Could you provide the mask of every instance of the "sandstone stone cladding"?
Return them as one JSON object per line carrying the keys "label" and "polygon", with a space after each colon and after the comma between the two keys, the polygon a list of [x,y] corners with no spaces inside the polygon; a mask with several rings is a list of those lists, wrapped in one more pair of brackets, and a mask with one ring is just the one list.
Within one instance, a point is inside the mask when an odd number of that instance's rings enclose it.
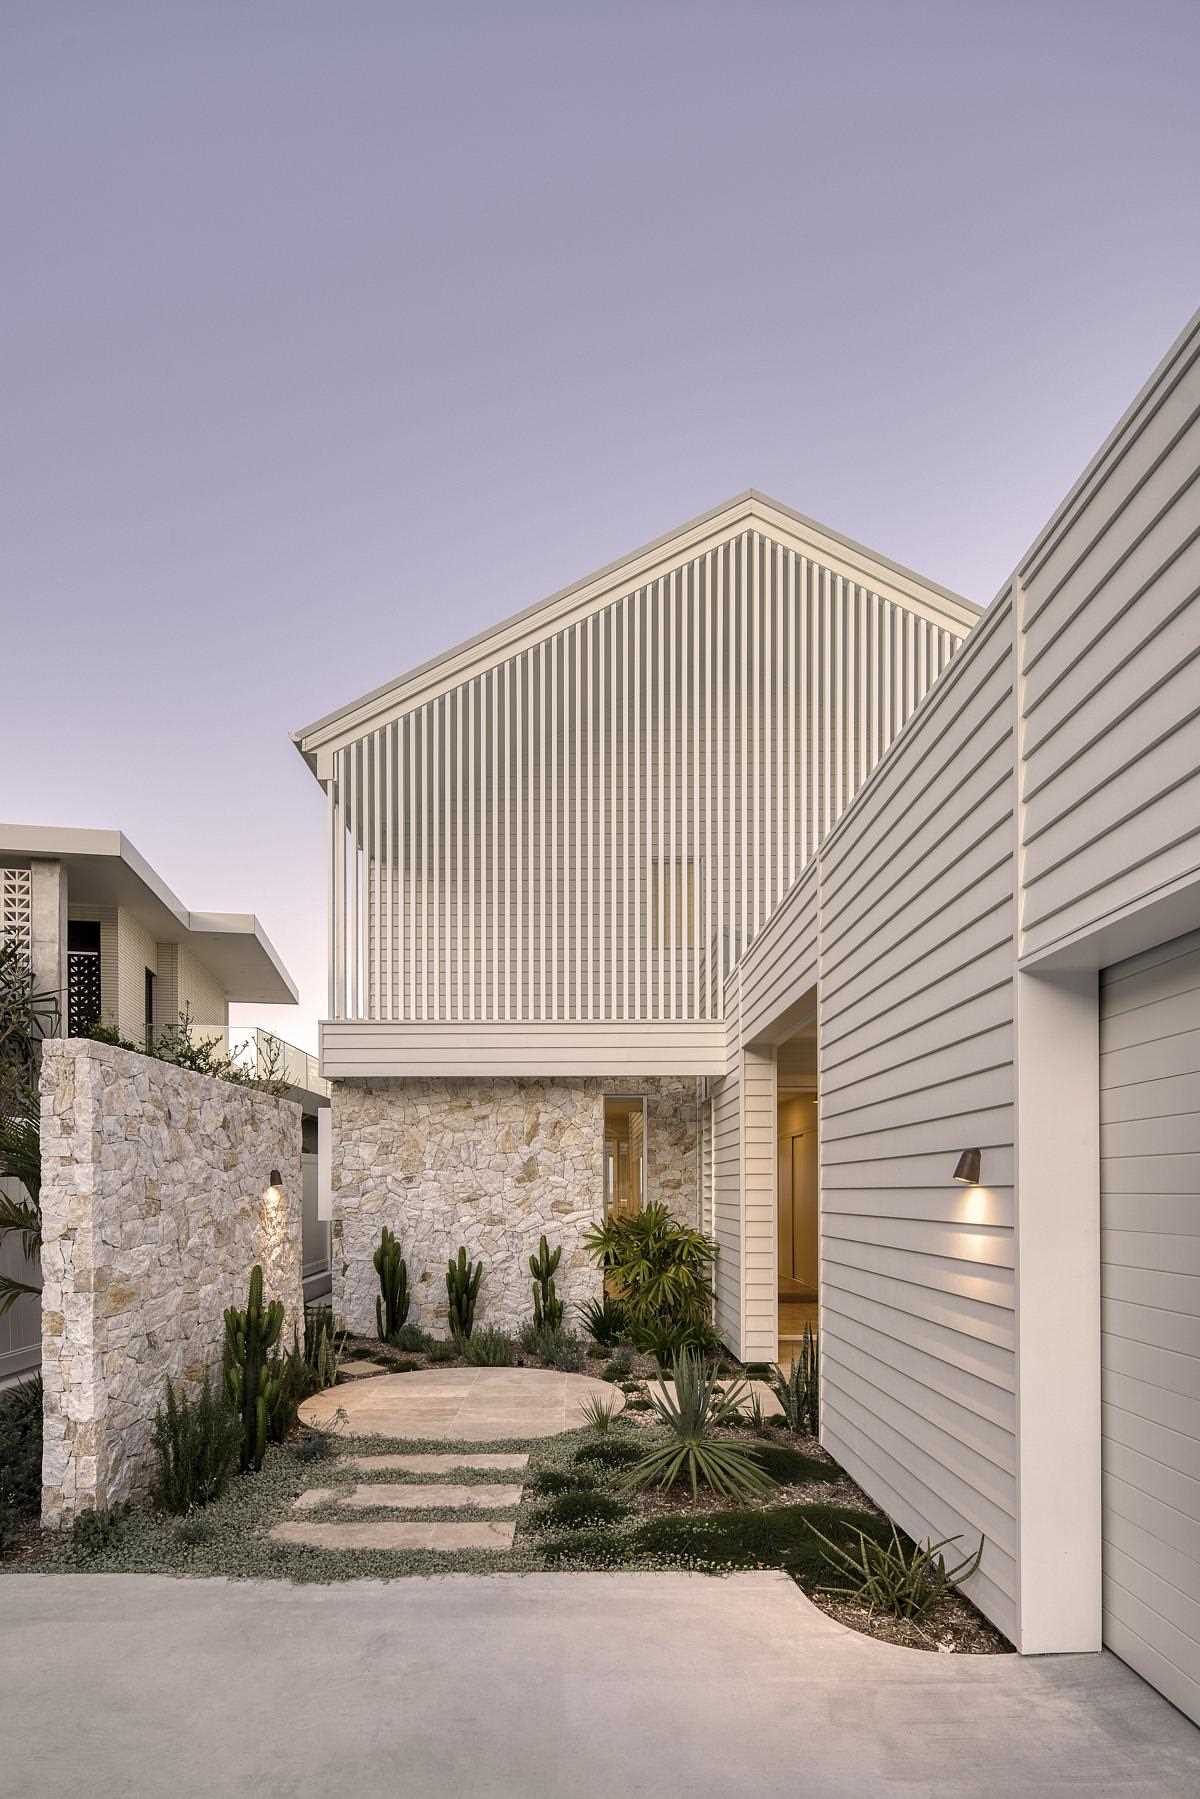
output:
{"label": "sandstone stone cladding", "polygon": [[[146,1489],[153,1473],[153,1421],[167,1375],[197,1387],[207,1364],[218,1376],[225,1306],[244,1302],[249,1273],[256,1260],[263,1264],[266,1293],[286,1304],[285,1338],[302,1318],[301,1253],[301,1107],[110,1046],[63,1039],[44,1046],[41,1083],[43,1176],[42,1361],[44,1384],[43,1521],[64,1526],[80,1511],[107,1506]],[[273,1168],[283,1176],[277,1197],[267,1192]]]}
{"label": "sandstone stone cladding", "polygon": [[476,1320],[515,1331],[532,1313],[528,1260],[542,1234],[564,1250],[556,1285],[568,1308],[600,1293],[600,1277],[583,1246],[584,1233],[603,1214],[603,1103],[606,1095],[647,1097],[647,1201],[660,1200],[685,1222],[699,1222],[699,1083],[692,1077],[634,1077],[619,1082],[598,1077],[555,1079],[436,1078],[334,1081],[332,1092],[333,1298],[335,1314],[356,1331],[374,1335],[377,1279],[371,1259],[385,1223],[400,1236],[414,1298],[409,1319],[438,1335],[446,1335],[445,1262],[462,1245],[485,1266]]}

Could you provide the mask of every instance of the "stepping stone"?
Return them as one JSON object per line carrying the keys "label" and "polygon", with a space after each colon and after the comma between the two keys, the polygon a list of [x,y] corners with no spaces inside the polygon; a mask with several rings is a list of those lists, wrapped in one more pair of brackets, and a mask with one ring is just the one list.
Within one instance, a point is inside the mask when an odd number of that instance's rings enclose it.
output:
{"label": "stepping stone", "polygon": [[305,1491],[293,1501],[293,1510],[302,1512],[314,1510],[337,1497],[337,1489],[331,1488],[319,1488]]}
{"label": "stepping stone", "polygon": [[269,1533],[273,1540],[298,1546],[327,1550],[427,1550],[450,1553],[475,1549],[504,1551],[512,1548],[515,1523],[483,1520],[468,1522],[410,1522],[390,1521],[327,1523],[295,1521],[279,1523]]}
{"label": "stepping stone", "polygon": [[361,1472],[396,1472],[437,1475],[463,1469],[478,1471],[509,1470],[522,1471],[527,1468],[529,1457],[524,1453],[499,1453],[456,1453],[374,1454],[344,1456],[337,1458],[337,1465]]}
{"label": "stepping stone", "polygon": [[388,1365],[368,1358],[352,1358],[339,1364],[338,1371],[340,1376],[355,1379],[388,1372]]}
{"label": "stepping stone", "polygon": [[359,1485],[337,1498],[337,1503],[345,1508],[364,1509],[378,1506],[406,1510],[433,1508],[480,1509],[499,1509],[520,1505],[522,1485],[476,1485],[375,1483]]}

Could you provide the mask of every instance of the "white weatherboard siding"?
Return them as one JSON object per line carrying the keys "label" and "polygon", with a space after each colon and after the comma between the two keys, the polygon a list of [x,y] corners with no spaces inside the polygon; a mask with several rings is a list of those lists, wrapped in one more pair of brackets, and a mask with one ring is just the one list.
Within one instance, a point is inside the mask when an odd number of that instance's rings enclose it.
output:
{"label": "white weatherboard siding", "polygon": [[1200,316],[1189,326],[1022,563],[1017,579],[1021,595],[1024,825],[1022,953],[1027,956],[1051,950],[1200,874],[1200,432]]}
{"label": "white weatherboard siding", "polygon": [[1109,968],[1101,976],[1101,1140],[1104,1637],[1111,1648],[1200,1723],[1200,930]]}
{"label": "white weatherboard siding", "polygon": [[613,1023],[597,1020],[565,1027],[533,1022],[510,1026],[487,1024],[322,1022],[320,1033],[321,1065],[328,1078],[423,1077],[469,1074],[481,1076],[557,1074],[661,1074],[718,1075],[725,1069],[725,1026],[701,1021],[659,1024],[639,1022]]}
{"label": "white weatherboard siding", "polygon": [[809,553],[780,516],[778,532],[747,528],[744,511],[638,587],[611,586],[506,654],[476,655],[469,680],[422,682],[360,735],[303,734],[329,794],[332,1021],[578,1025],[601,1020],[676,1022],[720,1018],[724,980],[957,649],[972,611],[935,589],[892,584],[882,562],[869,569]]}
{"label": "white weatherboard siding", "polygon": [[742,1242],[743,1230],[741,1181],[742,1109],[741,1055],[738,1018],[739,980],[735,974],[725,995],[729,1043],[726,1073],[713,1090],[713,1233],[718,1249],[715,1277],[716,1326],[724,1341],[740,1355],[742,1342]]}
{"label": "white weatherboard siding", "polygon": [[[1016,1597],[1016,1447],[1014,1401],[1013,1088],[1014,834],[1012,613],[1002,604],[986,621],[821,857],[820,1074],[824,1440],[838,1458],[914,1537],[960,1535],[964,1550],[987,1538],[983,1566],[971,1592],[1002,1628],[1013,1629]],[[958,1188],[948,1180],[961,1149],[978,1146],[983,1152],[983,1185]]]}

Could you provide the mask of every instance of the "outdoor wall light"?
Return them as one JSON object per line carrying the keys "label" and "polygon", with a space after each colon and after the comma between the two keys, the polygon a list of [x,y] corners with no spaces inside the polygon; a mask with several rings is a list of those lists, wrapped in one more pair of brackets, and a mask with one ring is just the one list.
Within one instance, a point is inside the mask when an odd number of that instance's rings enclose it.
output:
{"label": "outdoor wall light", "polygon": [[281,1197],[282,1181],[281,1172],[276,1168],[271,1168],[266,1196],[271,1203],[278,1203]]}
{"label": "outdoor wall light", "polygon": [[961,1153],[954,1171],[953,1179],[957,1182],[974,1187],[980,1183],[981,1171],[981,1151],[977,1148],[965,1150]]}

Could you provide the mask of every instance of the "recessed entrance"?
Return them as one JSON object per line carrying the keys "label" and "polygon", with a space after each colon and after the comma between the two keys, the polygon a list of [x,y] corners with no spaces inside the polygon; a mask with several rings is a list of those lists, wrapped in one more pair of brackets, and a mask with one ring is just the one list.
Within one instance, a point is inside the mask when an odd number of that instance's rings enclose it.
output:
{"label": "recessed entrance", "polygon": [[783,1364],[798,1352],[806,1324],[816,1331],[818,1320],[818,1282],[819,1278],[817,1112],[815,1093],[780,1092],[778,1100],[777,1164],[778,1194],[777,1230],[779,1326],[779,1355]]}
{"label": "recessed entrance", "polygon": [[645,1182],[645,1100],[641,1097],[606,1097],[604,1103],[604,1191],[606,1215],[613,1213],[625,1216],[636,1214],[642,1207]]}

